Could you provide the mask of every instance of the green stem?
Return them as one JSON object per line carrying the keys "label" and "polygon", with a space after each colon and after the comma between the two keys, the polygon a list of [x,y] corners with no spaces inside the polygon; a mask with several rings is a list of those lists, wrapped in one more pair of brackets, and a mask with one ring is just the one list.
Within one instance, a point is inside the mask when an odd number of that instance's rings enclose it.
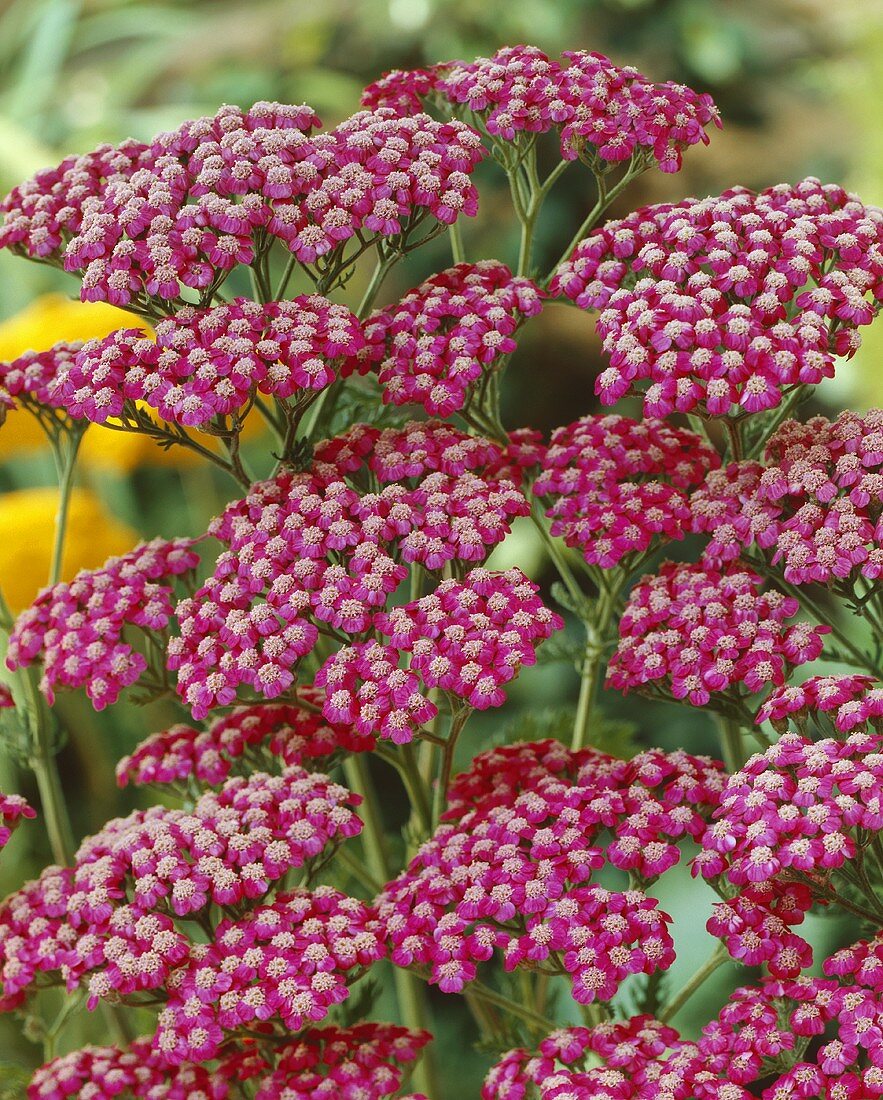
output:
{"label": "green stem", "polygon": [[[372,876],[384,884],[392,878],[392,869],[379,812],[377,794],[365,760],[360,753],[347,758],[343,765],[348,784],[355,792],[363,796],[360,812],[365,824],[363,836],[366,857]],[[411,1029],[427,1029],[428,1015],[422,983],[417,976],[395,965],[392,972],[403,1023]],[[432,1052],[427,1052],[415,1070],[414,1081],[418,1089],[433,1097],[440,1095],[440,1084],[437,1067]]]}
{"label": "green stem", "polygon": [[447,803],[447,794],[453,767],[453,758],[458,739],[472,711],[471,707],[465,706],[452,717],[451,727],[448,737],[444,744],[440,755],[437,782],[433,799],[433,808],[432,817],[433,827],[437,826]]}
{"label": "green stem", "polygon": [[375,300],[389,271],[400,258],[398,253],[392,253],[386,256],[379,257],[372,276],[356,311],[356,315],[359,320],[364,320],[372,309]]}
{"label": "green stem", "polygon": [[72,431],[67,448],[60,445],[54,449],[59,481],[58,509],[56,515],[48,584],[53,586],[61,579],[64,547],[70,508],[72,490],[78,452],[85,430],[77,428]]}
{"label": "green stem", "polygon": [[456,221],[449,226],[449,238],[451,247],[452,259],[455,265],[465,262],[466,258],[464,245],[459,221]]}
{"label": "green stem", "polygon": [[706,962],[697,970],[686,984],[663,1006],[658,1015],[659,1021],[666,1023],[671,1020],[689,999],[720,966],[729,958],[729,954],[724,944],[720,943]]}
{"label": "green stem", "polygon": [[563,552],[557,542],[550,534],[538,505],[535,503],[531,511],[531,518],[540,535],[565,587],[577,606],[583,602],[584,596],[581,588],[565,557]]}
{"label": "green stem", "polygon": [[722,752],[727,771],[732,774],[739,770],[745,762],[748,755],[745,749],[742,728],[739,722],[732,718],[719,716],[722,747]]}
{"label": "green stem", "polygon": [[296,256],[291,253],[287,261],[278,285],[274,295],[274,300],[278,301],[282,300],[286,291],[297,262]]}
{"label": "green stem", "polygon": [[555,1023],[531,1010],[527,1005],[522,1005],[502,995],[478,980],[474,980],[469,984],[468,989],[471,994],[485,1002],[508,1012],[527,1023],[531,1025],[544,1035],[549,1033],[555,1029]]}

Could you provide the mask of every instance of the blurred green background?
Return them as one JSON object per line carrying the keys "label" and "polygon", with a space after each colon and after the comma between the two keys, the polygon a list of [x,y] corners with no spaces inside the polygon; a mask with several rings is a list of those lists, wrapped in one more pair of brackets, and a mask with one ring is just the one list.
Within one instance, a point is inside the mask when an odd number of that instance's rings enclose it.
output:
{"label": "blurred green background", "polygon": [[[639,204],[722,190],[736,183],[759,187],[812,174],[853,187],[869,202],[883,202],[883,120],[878,105],[883,76],[883,0],[380,0],[0,0],[0,188],[6,189],[67,153],[132,136],[143,139],[229,102],[245,106],[258,98],[311,103],[328,125],[357,110],[360,88],[385,70],[492,52],[501,45],[528,41],[553,54],[569,48],[599,50],[660,80],[677,79],[715,96],[726,124],[707,147],[688,151],[681,175],[647,174],[620,199],[619,212]],[[91,429],[81,472],[80,520],[73,527],[69,568],[95,565],[137,535],[197,533],[234,488],[202,467],[178,463],[102,429]],[[508,378],[507,425],[549,428],[593,410],[592,377],[600,361],[591,321],[572,309],[529,325]],[[51,462],[18,412],[0,434],[0,584],[27,602],[45,577],[53,511]],[[60,760],[81,835],[134,804],[115,789],[112,766],[141,736],[183,716],[171,703],[140,710],[124,704],[96,717],[82,699],[68,696],[59,702],[63,721],[74,733]],[[115,317],[97,311],[86,324],[65,303],[77,284],[52,270],[0,253],[0,358],[115,327]],[[543,722],[528,715],[555,714],[575,700],[577,679],[567,664],[547,664],[523,674],[506,710],[474,723],[459,763],[493,740],[543,735]],[[607,697],[610,718],[634,727],[631,743],[717,752],[715,729],[699,711]],[[683,875],[669,880],[661,897],[674,918],[679,957],[672,980],[677,986],[710,951],[702,889]],[[487,1058],[472,1052],[471,1024],[456,998],[434,997],[442,1061],[457,1059],[451,1095],[474,1096]],[[883,403],[882,325],[819,398],[831,407]],[[500,179],[484,190],[478,223],[468,228],[470,254],[511,260],[515,240]],[[570,236],[588,205],[588,176],[570,172],[553,197],[541,247],[551,260]],[[48,860],[37,827],[22,828],[0,858],[0,894],[17,886]],[[529,528],[519,529],[494,559],[551,579]],[[389,300],[449,260],[442,241],[390,278],[383,295]],[[32,1066],[40,1057],[15,1020],[0,1018],[0,1060]],[[0,760],[0,789],[33,794],[28,775],[8,756]],[[717,1007],[713,987],[679,1022],[687,1032]],[[838,927],[818,920],[810,937],[821,944],[839,936]],[[389,822],[400,812],[398,790],[387,785]],[[603,734],[625,747],[619,727]],[[727,968],[720,982],[734,984],[737,971]]]}

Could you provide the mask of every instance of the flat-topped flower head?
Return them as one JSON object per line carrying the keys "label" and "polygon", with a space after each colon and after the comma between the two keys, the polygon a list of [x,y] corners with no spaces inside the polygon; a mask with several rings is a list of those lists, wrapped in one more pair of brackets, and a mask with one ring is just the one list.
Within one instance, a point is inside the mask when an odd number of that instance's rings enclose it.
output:
{"label": "flat-topped flower head", "polygon": [[[454,781],[444,822],[397,879],[387,885],[378,902],[381,921],[390,940],[392,961],[405,967],[417,963],[431,967],[431,981],[447,992],[459,992],[476,977],[478,966],[500,950],[507,970],[545,964],[571,975],[573,996],[579,1003],[610,1000],[629,973],[651,974],[670,965],[673,957],[666,916],[638,886],[647,885],[679,861],[679,841],[703,833],[725,778],[718,764],[682,753],[646,752],[627,762],[590,749],[572,753],[553,741],[505,746],[479,755],[469,770]],[[637,888],[621,893],[605,889],[591,879],[607,863],[630,874]]]}
{"label": "flat-topped flower head", "polygon": [[817,658],[823,650],[823,636],[830,628],[801,623],[787,624],[799,610],[799,602],[774,590],[763,591],[762,579],[737,561],[719,570],[703,564],[664,562],[656,575],[645,575],[632,590],[619,627],[620,641],[609,665],[607,684],[621,691],[642,690],[661,697],[684,700],[696,706],[723,706],[771,687],[781,687],[795,667]]}
{"label": "flat-topped flower head", "polygon": [[513,277],[507,265],[489,259],[472,264],[463,263],[433,276],[409,292],[401,301],[372,314],[365,324],[366,347],[347,365],[364,373],[373,368],[383,388],[383,401],[394,405],[419,404],[431,415],[445,417],[464,408],[477,381],[500,368],[516,349],[515,333],[524,320],[541,312],[543,293],[527,278]]}
{"label": "flat-topped flower head", "polygon": [[202,428],[215,419],[236,415],[260,393],[291,403],[301,412],[313,397],[333,381],[341,359],[357,352],[365,343],[358,322],[348,309],[317,294],[263,305],[242,297],[207,310],[187,307],[156,325],[154,341],[135,329],[123,329],[107,337],[89,341],[58,375],[57,401],[73,415],[102,423],[109,417],[117,417],[136,400],[155,410],[164,421]]}
{"label": "flat-topped flower head", "polygon": [[205,294],[236,265],[253,265],[268,240],[279,240],[300,263],[310,266],[356,236],[403,239],[429,216],[446,225],[477,210],[477,192],[469,177],[484,153],[479,134],[460,121],[439,122],[422,113],[404,118],[388,108],[359,112],[329,133],[313,133],[320,122],[310,107],[257,102],[246,111],[227,105],[214,115],[186,123],[146,145],[128,142],[117,149],[106,145],[83,157],[72,157],[16,189],[4,200],[0,245],[61,265],[82,278],[81,298],[123,305],[148,299],[181,300],[184,287]]}
{"label": "flat-topped flower head", "polygon": [[723,874],[734,885],[760,884],[812,876],[824,884],[835,870],[857,857],[883,827],[883,739],[880,735],[855,731],[842,740],[828,738],[816,741],[788,732],[766,752],[752,756],[742,769],[729,778],[713,822],[702,838],[703,847],[721,858],[699,863],[698,870],[705,878]]}
{"label": "flat-topped flower head", "polygon": [[220,784],[234,771],[253,769],[256,757],[265,769],[284,768],[320,758],[331,759],[341,753],[369,751],[375,747],[374,737],[361,735],[350,725],[328,723],[320,713],[325,693],[310,687],[300,687],[298,694],[301,702],[310,705],[266,704],[238,707],[228,714],[215,719],[204,729],[178,724],[148,737],[118,763],[116,771],[119,785],[170,784],[181,785],[191,778],[198,783],[213,786]]}
{"label": "flat-topped flower head", "polygon": [[552,520],[551,534],[563,537],[567,545],[579,548],[588,564],[609,568],[664,541],[681,540],[690,531],[692,514],[688,494],[721,461],[715,449],[696,433],[654,420],[636,421],[626,417],[611,414],[588,416],[554,431],[541,461],[541,470],[533,485],[533,493],[547,501],[546,515]]}
{"label": "flat-topped flower head", "polygon": [[39,662],[44,666],[41,688],[51,703],[57,689],[83,688],[97,711],[116,701],[122,689],[134,683],[147,667],[146,658],[125,640],[125,627],[136,627],[146,631],[162,631],[168,626],[173,610],[174,591],[168,582],[193,570],[199,561],[191,539],[169,540],[155,539],[120,557],[109,559],[101,569],[81,572],[70,583],[62,582],[42,591],[32,606],[20,615],[11,634],[6,663],[13,670]]}
{"label": "flat-topped flower head", "polygon": [[70,368],[83,346],[82,342],[58,342],[46,351],[40,352],[29,351],[9,362],[0,364],[0,401],[4,400],[8,408],[22,407],[41,418],[53,415],[53,411],[64,411],[65,404],[59,388],[59,380]]}
{"label": "flat-topped flower head", "polygon": [[655,162],[663,172],[678,172],[685,147],[708,142],[707,126],[721,124],[713,99],[674,82],[654,83],[635,68],[618,66],[603,54],[585,51],[565,51],[561,60],[552,60],[536,46],[519,45],[501,48],[492,57],[480,57],[469,63],[455,61],[409,72],[393,71],[365,88],[362,101],[367,107],[387,107],[404,115],[412,114],[426,101],[457,113],[467,111],[498,143],[517,142],[521,137],[558,131],[562,156],[569,160],[579,157],[594,166],[632,160],[643,166]]}
{"label": "flat-topped flower head", "polygon": [[[344,436],[319,445],[311,472],[284,472],[271,481],[255,485],[247,497],[230,505],[209,531],[226,546],[209,577],[193,596],[180,602],[176,612],[181,634],[169,644],[169,667],[178,673],[178,690],[198,720],[214,706],[232,703],[243,686],[270,700],[293,687],[298,662],[313,649],[320,630],[333,631],[338,641],[353,641],[347,653],[360,653],[380,624],[412,562],[436,574],[449,563],[459,573],[460,563],[481,564],[508,532],[514,517],[528,514],[529,505],[519,487],[493,470],[506,461],[502,449],[434,421],[381,433],[358,425]],[[365,464],[380,484],[377,492],[365,492],[357,476]],[[333,722],[356,721],[330,703],[325,715]],[[398,679],[383,688],[402,698]],[[356,726],[362,735],[381,732],[362,723]],[[429,712],[414,699],[424,718]]]}
{"label": "flat-topped flower head", "polygon": [[349,997],[348,985],[387,953],[373,911],[361,901],[344,895],[330,887],[320,886],[313,891],[297,890],[279,894],[271,904],[253,908],[241,919],[224,919],[216,927],[212,944],[194,951],[180,973],[159,1016],[153,1047],[173,1066],[185,1061],[203,1062],[217,1057],[227,1037],[249,1027],[274,1021],[293,1034],[324,1019],[332,1007]]}
{"label": "flat-topped flower head", "polygon": [[781,184],[758,193],[736,188],[714,197],[643,208],[588,235],[560,267],[550,287],[551,293],[568,297],[583,309],[600,310],[597,327],[610,365],[597,378],[595,390],[603,404],[613,404],[627,394],[642,394],[646,415],[661,416],[695,410],[709,417],[774,409],[794,389],[833,376],[837,356],[851,356],[860,344],[859,328],[872,322],[880,306],[883,274],[883,215],[838,187],[810,178],[795,186]]}

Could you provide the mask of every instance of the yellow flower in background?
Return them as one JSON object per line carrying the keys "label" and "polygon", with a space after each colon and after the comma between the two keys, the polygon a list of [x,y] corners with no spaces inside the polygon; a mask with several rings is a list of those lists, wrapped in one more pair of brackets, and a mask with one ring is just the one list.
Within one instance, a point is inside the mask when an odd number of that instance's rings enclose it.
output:
{"label": "yellow flower in background", "polygon": [[[46,585],[50,568],[59,495],[55,487],[16,490],[0,496],[0,587],[13,612],[19,612],[32,602],[40,588]],[[109,557],[127,552],[141,540],[138,533],[112,516],[93,493],[83,489],[76,489],[71,492],[62,568],[62,580],[69,580],[81,569],[97,568]]]}
{"label": "yellow flower in background", "polygon": [[[105,336],[122,327],[141,327],[150,334],[150,328],[144,320],[131,313],[104,303],[86,303],[57,294],[49,294],[36,299],[30,306],[0,324],[0,361],[9,361],[28,351],[44,351],[60,341],[72,342]],[[117,431],[98,425],[91,425],[80,446],[79,461],[83,467],[97,471],[127,473],[142,466],[173,466],[190,465],[202,460],[184,447],[162,448],[149,438],[133,433]],[[46,438],[36,419],[24,410],[9,411],[0,433],[0,463],[15,456],[48,448]],[[264,424],[259,414],[254,413],[248,418],[242,434],[243,439],[255,438],[264,432]],[[216,441],[206,436],[206,446],[217,446]]]}

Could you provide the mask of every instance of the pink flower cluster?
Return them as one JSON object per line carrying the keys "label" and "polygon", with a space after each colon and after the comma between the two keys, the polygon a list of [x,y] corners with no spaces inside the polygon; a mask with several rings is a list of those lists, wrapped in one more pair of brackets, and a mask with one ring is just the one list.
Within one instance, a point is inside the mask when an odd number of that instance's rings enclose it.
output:
{"label": "pink flower cluster", "polygon": [[376,743],[372,737],[362,735],[349,725],[331,725],[318,713],[324,701],[324,693],[308,687],[300,689],[299,698],[311,706],[262,704],[235,708],[230,714],[214,719],[205,730],[179,724],[149,736],[133,752],[119,761],[116,772],[119,785],[184,784],[189,780],[212,786],[222,783],[234,768],[253,768],[256,762],[262,770],[276,765],[286,767],[302,764],[309,759],[334,757],[337,753],[370,751]]}
{"label": "pink flower cluster", "polygon": [[[793,931],[793,927],[802,923],[814,900],[810,889],[805,884],[772,880],[767,882],[746,885],[734,896],[714,905],[712,914],[706,925],[708,931],[724,943],[731,957],[748,966],[766,966],[774,978],[795,978],[813,963],[813,952],[809,943]],[[714,861],[714,854],[705,849],[702,854]],[[701,858],[694,861],[694,868],[701,866],[703,862]]]}
{"label": "pink flower cluster", "polygon": [[36,818],[36,812],[29,804],[23,796],[15,794],[5,794],[0,791],[0,849],[6,846],[16,828],[21,824],[22,820]]}
{"label": "pink flower cluster", "polygon": [[173,611],[173,589],[164,582],[193,570],[199,562],[190,539],[165,540],[155,539],[121,557],[109,559],[101,569],[81,572],[69,583],[63,582],[42,591],[32,606],[20,615],[11,634],[6,663],[13,670],[30,665],[39,658],[45,667],[41,687],[51,703],[57,688],[70,689],[83,687],[97,711],[116,701],[122,689],[135,682],[147,666],[146,658],[123,639],[126,626],[135,626],[148,633],[165,630]]}
{"label": "pink flower cluster", "polygon": [[759,710],[756,719],[758,723],[769,720],[780,733],[784,733],[792,722],[800,733],[806,736],[810,719],[819,724],[821,715],[828,715],[837,733],[848,733],[857,729],[865,731],[869,725],[878,732],[883,721],[883,684],[872,677],[858,674],[814,676],[797,685],[784,685],[770,693]]}
{"label": "pink flower cluster", "polygon": [[130,995],[168,985],[176,968],[196,949],[170,918],[189,918],[212,904],[230,908],[261,897],[287,872],[315,859],[326,846],[358,833],[361,823],[348,807],[356,798],[324,777],[291,768],[278,778],[256,773],[247,779],[231,779],[220,791],[202,795],[191,813],[157,808],[111,822],[81,846],[72,871],[49,868],[37,882],[30,883],[5,901],[0,912],[0,959],[5,1007],[18,1005],[40,974],[58,973],[70,990],[86,979],[93,1007],[99,998]]}
{"label": "pink flower cluster", "polygon": [[158,136],[148,146],[128,142],[118,150],[105,146],[83,157],[70,158],[16,189],[4,200],[0,245],[63,263],[67,270],[82,273],[82,298],[125,305],[144,296],[175,300],[183,287],[210,292],[236,264],[253,264],[266,240],[278,239],[304,265],[339,248],[358,233],[388,237],[404,236],[429,214],[446,225],[477,210],[477,194],[469,175],[484,153],[478,133],[458,121],[440,123],[421,113],[404,119],[389,109],[358,113],[329,133],[312,134],[319,121],[311,108],[258,102],[246,112],[232,106]]}
{"label": "pink flower cluster", "polygon": [[620,642],[609,664],[607,684],[620,691],[643,689],[662,696],[688,700],[694,706],[723,705],[773,686],[782,686],[793,668],[819,657],[823,648],[823,636],[830,628],[802,622],[786,625],[799,609],[798,602],[772,589],[761,593],[762,579],[737,561],[719,571],[704,564],[664,562],[658,574],[644,576],[632,590],[619,626]]}
{"label": "pink flower cluster", "polygon": [[[315,680],[328,693],[323,713],[332,722],[352,722],[361,733],[377,732],[399,743],[411,741],[415,730],[437,713],[437,709],[420,691],[421,685],[439,689],[479,711],[502,705],[506,697],[502,687],[517,676],[523,666],[536,663],[536,647],[563,626],[563,620],[545,606],[537,594],[538,589],[517,567],[501,573],[475,568],[461,582],[451,579],[442,581],[433,593],[375,617],[375,629],[390,638],[389,646],[371,642],[342,648],[324,663]],[[408,670],[398,668],[401,653],[409,653]]]}
{"label": "pink flower cluster", "polygon": [[201,428],[216,418],[234,415],[260,392],[283,401],[295,397],[299,409],[335,379],[335,365],[364,345],[361,328],[349,310],[318,295],[262,304],[243,298],[205,310],[188,306],[156,325],[154,341],[136,329],[122,329],[107,337],[88,341],[74,360],[59,371],[56,400],[73,415],[100,423],[121,415],[128,402],[143,401],[156,410],[164,421]]}
{"label": "pink flower cluster", "polygon": [[209,945],[192,944],[189,958],[175,977],[165,1006],[160,1013],[153,1045],[170,1064],[207,1061],[218,1056],[227,1033],[280,1021],[282,1027],[275,1034],[287,1035],[324,1019],[331,1007],[344,1001],[349,993],[347,981],[359,976],[386,953],[372,911],[361,902],[324,885],[311,892],[300,890],[277,895],[272,904],[250,909],[243,918],[221,920]]}
{"label": "pink flower cluster", "polygon": [[781,876],[798,880],[811,875],[825,894],[826,879],[846,862],[857,857],[872,835],[883,829],[883,736],[854,731],[842,741],[831,738],[815,741],[787,732],[766,752],[752,756],[740,771],[729,777],[713,822],[702,838],[702,845],[708,854],[696,867],[705,878],[723,875],[734,885],[766,884]]}
{"label": "pink flower cluster", "polygon": [[429,414],[446,417],[464,408],[468,401],[471,386],[488,373],[499,369],[517,346],[514,335],[521,323],[542,310],[542,292],[528,278],[514,277],[507,266],[497,261],[485,260],[475,264],[461,263],[428,279],[395,304],[371,314],[364,327],[367,344],[350,363],[350,369],[358,368],[363,374],[373,366],[383,387],[383,401],[397,405],[416,403],[422,405]]}
{"label": "pink flower cluster", "polygon": [[863,415],[845,410],[833,421],[817,415],[805,423],[790,420],[781,425],[767,445],[764,465],[745,462],[731,465],[725,480],[721,475],[696,494],[697,525],[713,534],[708,553],[721,560],[735,556],[752,543],[769,553],[773,565],[781,564],[785,579],[794,584],[849,585],[860,576],[875,582],[883,575],[883,525],[879,516],[883,495],[883,410],[872,410]]}
{"label": "pink flower cluster", "polygon": [[721,462],[716,450],[696,433],[655,420],[636,421],[620,415],[592,415],[555,430],[541,461],[541,471],[533,486],[534,495],[550,499],[545,513],[551,520],[551,534],[563,537],[568,546],[580,548],[587,563],[610,569],[627,557],[644,552],[662,540],[681,540],[690,531],[692,514],[687,493]]}
{"label": "pink flower cluster", "polygon": [[566,159],[583,158],[591,162],[656,161],[663,172],[678,172],[683,148],[708,140],[705,128],[712,122],[720,126],[718,113],[710,96],[697,94],[685,86],[671,82],[655,84],[633,67],[620,67],[598,52],[566,51],[562,61],[553,61],[535,46],[503,47],[490,58],[481,57],[470,63],[454,62],[408,73],[394,71],[368,87],[363,94],[363,104],[373,107],[388,106],[406,115],[420,108],[421,99],[431,98],[454,110],[464,107],[480,118],[490,136],[509,142],[524,134],[546,133],[554,129],[560,133],[562,156]]}
{"label": "pink flower cluster", "polygon": [[[475,440],[447,426],[432,422],[382,433],[360,426],[318,448],[312,473],[284,472],[272,481],[256,485],[244,500],[233,503],[209,531],[226,546],[211,575],[193,598],[182,601],[176,611],[182,634],[169,643],[169,667],[178,672],[178,690],[199,720],[214,706],[231,704],[243,684],[266,698],[274,698],[293,685],[295,664],[313,648],[320,629],[340,641],[357,641],[379,626],[388,601],[407,575],[407,563],[417,562],[428,570],[438,570],[448,562],[481,562],[506,535],[512,518],[530,510],[525,498],[512,482],[481,471],[480,463],[503,463],[502,450],[484,440]],[[366,465],[382,485],[377,492],[365,493],[349,485],[369,457]],[[554,621],[524,595],[525,611],[546,624]],[[331,722],[345,721],[330,704],[324,712]],[[379,723],[359,726],[360,733],[381,732]]]}
{"label": "pink flower cluster", "polygon": [[470,771],[453,782],[446,820],[397,879],[388,884],[378,900],[379,914],[396,965],[428,967],[431,981],[447,992],[459,992],[476,977],[477,966],[501,949],[507,971],[522,966],[570,976],[574,998],[581,1003],[611,999],[627,975],[667,969],[674,957],[665,914],[638,888],[620,894],[590,881],[594,872],[607,862],[648,884],[679,860],[679,840],[702,835],[725,778],[719,767],[707,759],[652,751],[623,762],[592,749],[571,753],[555,741],[509,745],[477,756]]}
{"label": "pink flower cluster", "polygon": [[837,187],[810,178],[795,186],[782,184],[757,193],[737,188],[709,198],[643,208],[596,231],[580,243],[552,280],[551,293],[568,297],[583,309],[599,309],[598,329],[611,364],[598,376],[595,389],[603,404],[612,404],[647,381],[643,408],[650,417],[697,410],[710,416],[762,411],[777,406],[788,391],[833,376],[835,356],[852,355],[860,343],[858,328],[873,321],[883,297],[883,215]]}
{"label": "pink flower cluster", "polygon": [[58,381],[72,365],[83,344],[79,342],[61,342],[46,351],[38,352],[29,351],[8,363],[0,363],[0,403],[10,409],[16,408],[19,403],[30,411],[37,413],[50,409],[64,409],[64,403],[58,391]]}
{"label": "pink flower cluster", "polygon": [[135,1039],[127,1049],[89,1046],[53,1060],[36,1071],[27,1092],[28,1100],[65,1100],[69,1097],[98,1100],[123,1094],[139,1100],[227,1100],[240,1094],[234,1082],[250,1082],[256,1100],[309,1100],[312,1096],[332,1100],[358,1096],[362,1100],[378,1100],[398,1094],[406,1065],[415,1061],[431,1036],[426,1033],[384,1023],[365,1023],[346,1028],[335,1027],[309,1028],[289,1043],[274,1046],[275,1060],[262,1055],[254,1044],[227,1045],[214,1068],[187,1062],[172,1066],[152,1048],[150,1038]]}
{"label": "pink flower cluster", "polygon": [[710,1100],[816,1100],[873,1100],[883,1092],[883,1009],[879,989],[818,978],[802,978],[791,980],[766,980],[761,986],[738,988],[713,1022],[707,1025],[696,1043],[681,1040],[675,1030],[646,1015],[621,1022],[609,1020],[590,1029],[575,1027],[559,1029],[545,1039],[534,1054],[523,1049],[510,1050],[489,1072],[482,1094],[483,1100]]}

